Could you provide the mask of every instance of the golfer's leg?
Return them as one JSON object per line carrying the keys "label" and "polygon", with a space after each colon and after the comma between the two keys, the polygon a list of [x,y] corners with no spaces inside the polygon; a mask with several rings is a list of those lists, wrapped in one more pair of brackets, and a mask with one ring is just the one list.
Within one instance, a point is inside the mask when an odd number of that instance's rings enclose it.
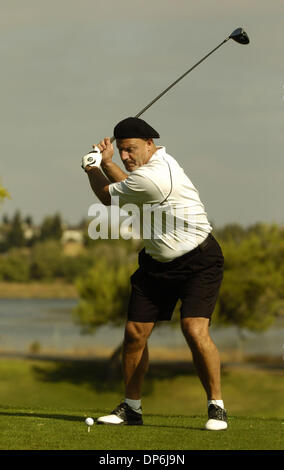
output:
{"label": "golfer's leg", "polygon": [[144,323],[128,321],[125,328],[124,344],[123,349],[123,367],[125,387],[125,397],[131,399],[137,400],[141,398],[142,387],[144,376],[148,368],[149,362],[147,340],[151,333],[155,323]]}
{"label": "golfer's leg", "polygon": [[191,350],[196,369],[202,384],[206,392],[208,400],[214,399],[217,400],[222,400],[221,392],[220,369],[220,360],[217,348],[210,336],[209,331],[209,319],[200,317],[183,318],[181,321],[181,325],[183,333]]}

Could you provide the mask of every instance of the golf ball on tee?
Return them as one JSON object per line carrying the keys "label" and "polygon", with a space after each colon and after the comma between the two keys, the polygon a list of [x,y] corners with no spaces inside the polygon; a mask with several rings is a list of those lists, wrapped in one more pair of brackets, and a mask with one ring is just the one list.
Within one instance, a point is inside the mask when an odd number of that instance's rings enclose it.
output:
{"label": "golf ball on tee", "polygon": [[94,422],[93,418],[87,417],[89,418],[86,418],[85,422],[87,426],[91,426],[95,423]]}

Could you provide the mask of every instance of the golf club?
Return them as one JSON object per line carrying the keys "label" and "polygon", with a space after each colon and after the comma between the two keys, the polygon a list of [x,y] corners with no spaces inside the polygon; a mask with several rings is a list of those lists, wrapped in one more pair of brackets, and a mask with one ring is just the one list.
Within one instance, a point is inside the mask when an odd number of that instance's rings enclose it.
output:
{"label": "golf club", "polygon": [[[250,42],[247,34],[243,28],[237,28],[223,41],[216,47],[195,64],[188,70],[184,73],[164,90],[139,112],[133,117],[139,118],[143,113],[147,110],[165,94],[180,81],[194,69],[212,54],[230,39],[232,39],[237,42],[241,44],[247,44]],[[111,140],[112,143],[115,139],[113,136]]]}
{"label": "golf club", "polygon": [[188,70],[172,83],[146,106],[137,114],[136,113],[135,117],[139,117],[166,93],[181,80],[194,69],[219,48],[230,39],[232,39],[237,42],[241,44],[249,44],[249,39],[247,34],[242,28],[238,28],[232,32],[230,36],[229,36],[210,52],[206,55]]}
{"label": "golf club", "polygon": [[[224,40],[216,47],[195,64],[172,83],[156,97],[146,106],[133,117],[139,118],[143,113],[147,110],[164,95],[180,81],[193,70],[212,54],[230,39],[232,39],[236,42],[240,44],[248,44],[250,41],[248,36],[242,27],[236,29]],[[88,153],[99,153],[99,149],[94,148],[94,150]],[[109,140],[114,143],[115,138],[114,136]],[[96,157],[97,162],[98,166],[100,163],[99,158]],[[90,156],[90,162],[93,157]]]}

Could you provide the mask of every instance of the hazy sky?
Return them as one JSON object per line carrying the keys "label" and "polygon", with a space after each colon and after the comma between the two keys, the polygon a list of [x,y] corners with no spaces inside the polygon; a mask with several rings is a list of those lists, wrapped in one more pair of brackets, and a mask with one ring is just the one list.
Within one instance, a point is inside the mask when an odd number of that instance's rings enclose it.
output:
{"label": "hazy sky", "polygon": [[[88,184],[88,179],[80,167],[82,156],[104,136],[111,136],[115,124],[123,118],[134,115],[187,69],[224,39],[237,27],[243,26],[251,38],[250,46],[242,46],[230,40],[175,87],[141,117],[158,130],[161,136],[157,143],[166,146],[168,152],[178,160],[199,191],[210,220],[219,226],[233,221],[246,225],[259,221],[283,223],[284,149],[284,73],[283,34],[284,2],[261,0],[174,0],[110,0],[24,0],[0,0],[1,120],[1,157],[0,176],[2,184],[10,191],[12,198],[3,205],[0,212],[11,214],[19,208],[23,216],[32,215],[37,223],[45,216],[59,211],[66,222],[75,223],[87,216],[89,206],[97,201]],[[117,152],[114,160],[119,163]]]}

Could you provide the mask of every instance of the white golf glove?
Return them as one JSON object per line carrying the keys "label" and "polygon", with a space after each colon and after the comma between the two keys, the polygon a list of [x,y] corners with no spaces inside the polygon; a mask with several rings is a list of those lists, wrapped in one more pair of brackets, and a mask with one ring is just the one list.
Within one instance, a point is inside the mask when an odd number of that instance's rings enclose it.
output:
{"label": "white golf glove", "polygon": [[96,146],[95,146],[93,151],[89,152],[89,153],[82,157],[82,162],[81,166],[85,171],[86,166],[97,167],[99,168],[101,164],[102,158],[102,156],[98,147]]}

